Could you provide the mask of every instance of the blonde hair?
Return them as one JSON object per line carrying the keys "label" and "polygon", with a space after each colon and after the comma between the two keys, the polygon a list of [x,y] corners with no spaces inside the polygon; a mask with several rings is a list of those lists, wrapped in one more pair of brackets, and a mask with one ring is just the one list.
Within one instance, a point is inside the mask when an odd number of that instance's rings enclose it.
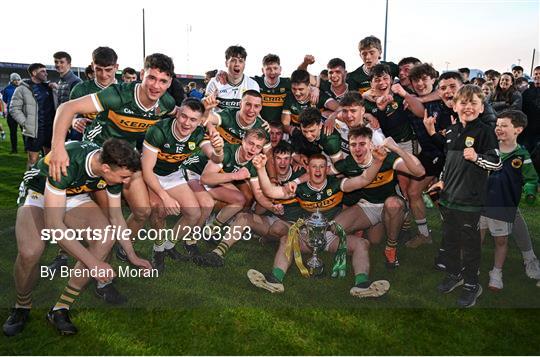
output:
{"label": "blonde hair", "polygon": [[457,103],[459,100],[472,101],[475,94],[482,102],[483,102],[485,98],[485,95],[480,87],[476,85],[470,84],[468,84],[461,87],[456,94],[453,99],[454,103]]}

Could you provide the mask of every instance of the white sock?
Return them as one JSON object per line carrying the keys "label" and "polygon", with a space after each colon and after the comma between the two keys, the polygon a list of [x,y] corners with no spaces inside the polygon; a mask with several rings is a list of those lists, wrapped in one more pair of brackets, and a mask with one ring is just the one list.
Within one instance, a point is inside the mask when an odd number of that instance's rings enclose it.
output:
{"label": "white sock", "polygon": [[168,250],[174,248],[175,244],[168,240],[165,240],[165,241],[162,246],[166,250]]}
{"label": "white sock", "polygon": [[533,260],[536,259],[536,256],[533,250],[532,249],[528,251],[524,251],[523,250],[522,255],[524,262],[528,262]]}
{"label": "white sock", "polygon": [[165,249],[164,244],[158,245],[159,244],[154,244],[153,249],[154,251],[159,252],[163,252]]}
{"label": "white sock", "polygon": [[415,220],[419,233],[425,236],[428,236],[429,234],[428,226],[427,225],[427,221],[425,217],[424,219],[416,220]]}
{"label": "white sock", "polygon": [[502,273],[502,268],[499,268],[493,267],[492,271],[498,273]]}

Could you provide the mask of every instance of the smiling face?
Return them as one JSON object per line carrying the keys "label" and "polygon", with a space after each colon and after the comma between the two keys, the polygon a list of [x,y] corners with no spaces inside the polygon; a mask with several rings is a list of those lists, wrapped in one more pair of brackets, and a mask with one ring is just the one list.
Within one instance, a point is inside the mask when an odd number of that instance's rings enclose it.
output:
{"label": "smiling face", "polygon": [[459,98],[455,101],[453,109],[458,115],[460,120],[463,122],[469,122],[474,120],[484,111],[484,106],[482,100],[474,93],[470,100],[465,98]]}
{"label": "smiling face", "polygon": [[296,100],[300,102],[304,102],[308,100],[310,92],[310,88],[308,84],[302,83],[291,83],[291,89],[292,93]]}
{"label": "smiling face", "polygon": [[444,79],[439,81],[438,93],[447,107],[451,108],[454,106],[453,99],[459,88],[461,88],[462,84],[460,81],[454,78],[450,78],[448,79]]}
{"label": "smiling face", "polygon": [[319,186],[319,185],[323,184],[326,179],[327,174],[326,169],[327,171],[327,164],[325,159],[319,158],[314,158],[309,161],[307,170],[309,177],[309,183],[315,186]]}
{"label": "smiling face", "polygon": [[319,138],[322,128],[323,123],[318,123],[320,124],[314,124],[307,126],[302,126],[301,124],[301,131],[304,137],[310,142],[312,142]]}
{"label": "smiling face", "polygon": [[365,107],[355,104],[348,106],[342,106],[341,119],[349,128],[353,128],[361,126],[363,122],[363,117],[365,113]]}
{"label": "smiling face", "polygon": [[424,74],[425,75],[422,75],[420,79],[415,79],[411,81],[412,86],[415,92],[420,96],[424,96],[431,93],[433,90],[433,86],[435,81],[436,80],[432,78]]}
{"label": "smiling face", "polygon": [[264,138],[259,138],[255,135],[250,135],[245,137],[242,141],[241,148],[241,153],[245,161],[251,160],[257,155],[262,152],[264,146],[266,141]]}
{"label": "smiling face", "polygon": [[512,123],[510,118],[506,118],[498,118],[496,124],[495,133],[499,141],[508,142],[514,142],[517,140],[517,136],[523,131],[523,127],[515,127]]}
{"label": "smiling face", "polygon": [[245,67],[245,58],[234,56],[226,60],[225,64],[227,68],[229,79],[233,81],[236,81],[242,78]]}
{"label": "smiling face", "polygon": [[67,59],[68,58],[54,58],[54,63],[56,71],[62,76],[64,75],[70,70],[71,66]]}
{"label": "smiling face", "polygon": [[377,92],[382,93],[386,93],[390,91],[391,83],[392,80],[390,75],[386,73],[385,73],[381,76],[373,77],[371,81],[371,87],[375,89]]}
{"label": "smiling face", "polygon": [[499,87],[504,91],[508,90],[513,84],[514,78],[508,74],[502,74],[499,81]]}
{"label": "smiling face", "polygon": [[239,113],[241,119],[248,125],[253,123],[259,115],[262,108],[262,100],[261,98],[249,95],[246,95],[241,99]]}
{"label": "smiling face", "polygon": [[270,138],[271,146],[274,147],[283,139],[283,129],[279,127],[270,126],[270,130],[269,135],[270,133]]}
{"label": "smiling face", "polygon": [[332,86],[337,87],[343,85],[345,82],[347,72],[346,71],[343,67],[339,66],[332,68],[328,68],[328,80],[331,82]]}
{"label": "smiling face", "polygon": [[372,146],[372,142],[370,138],[366,136],[354,136],[349,138],[349,149],[352,156],[355,161],[359,164],[367,164],[371,157],[370,153]]}
{"label": "smiling face", "polygon": [[409,73],[411,69],[414,65],[413,63],[407,63],[400,66],[399,67],[399,73],[398,75],[400,83],[403,86],[409,86],[412,84],[411,83],[409,79]]}
{"label": "smiling face", "polygon": [[44,68],[39,68],[32,71],[32,77],[38,82],[43,82],[47,81],[47,78],[48,76],[46,68],[42,67]]}
{"label": "smiling face", "polygon": [[291,153],[278,153],[273,156],[274,164],[276,171],[278,175],[282,176],[286,175],[289,171],[290,167],[291,167],[292,157]]}
{"label": "smiling face", "polygon": [[202,115],[202,113],[198,111],[193,110],[187,106],[181,106],[176,121],[175,128],[182,138],[186,137],[192,134],[197,127],[200,123]]}
{"label": "smiling face", "polygon": [[265,77],[271,84],[275,83],[281,74],[282,69],[280,65],[279,64],[274,62],[275,63],[270,63],[263,65],[263,66],[262,70]]}
{"label": "smiling face", "polygon": [[156,68],[149,68],[141,71],[141,76],[142,80],[141,87],[145,97],[147,97],[150,101],[155,103],[167,90],[171,84],[172,78],[168,73],[162,72]]}

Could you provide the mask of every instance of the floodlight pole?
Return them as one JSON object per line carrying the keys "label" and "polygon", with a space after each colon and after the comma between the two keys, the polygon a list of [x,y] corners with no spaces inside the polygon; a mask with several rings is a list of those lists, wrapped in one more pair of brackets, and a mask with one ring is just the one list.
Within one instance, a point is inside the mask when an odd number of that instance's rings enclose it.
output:
{"label": "floodlight pole", "polygon": [[384,42],[384,48],[383,61],[386,61],[387,47],[387,36],[388,18],[388,0],[386,0],[386,8],[385,19],[385,23]]}
{"label": "floodlight pole", "polygon": [[143,7],[142,12],[142,31],[143,49],[143,64],[146,57],[145,44],[145,10]]}

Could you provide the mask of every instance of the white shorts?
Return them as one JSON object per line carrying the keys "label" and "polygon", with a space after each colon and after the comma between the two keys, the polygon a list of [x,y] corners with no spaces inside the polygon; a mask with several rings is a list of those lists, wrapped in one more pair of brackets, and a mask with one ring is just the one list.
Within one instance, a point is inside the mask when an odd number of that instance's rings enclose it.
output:
{"label": "white shorts", "polygon": [[[66,196],[66,212],[85,203],[93,201],[92,200],[89,195],[90,194],[84,193],[85,194],[80,194],[72,196]],[[29,188],[23,206],[31,206],[38,207],[44,209],[44,195],[40,193],[30,189]]]}
{"label": "white shorts", "polygon": [[506,222],[490,218],[481,215],[479,222],[479,229],[489,229],[490,234],[494,237],[507,236],[511,234],[512,230],[513,224],[509,222]]}
{"label": "white shorts", "polygon": [[165,190],[168,190],[180,185],[187,183],[187,182],[184,176],[180,170],[178,170],[166,176],[164,176],[156,175],[162,188]]}
{"label": "white shorts", "polygon": [[382,215],[384,203],[372,203],[364,199],[362,199],[356,204],[361,208],[368,218],[372,226],[382,222]]}

